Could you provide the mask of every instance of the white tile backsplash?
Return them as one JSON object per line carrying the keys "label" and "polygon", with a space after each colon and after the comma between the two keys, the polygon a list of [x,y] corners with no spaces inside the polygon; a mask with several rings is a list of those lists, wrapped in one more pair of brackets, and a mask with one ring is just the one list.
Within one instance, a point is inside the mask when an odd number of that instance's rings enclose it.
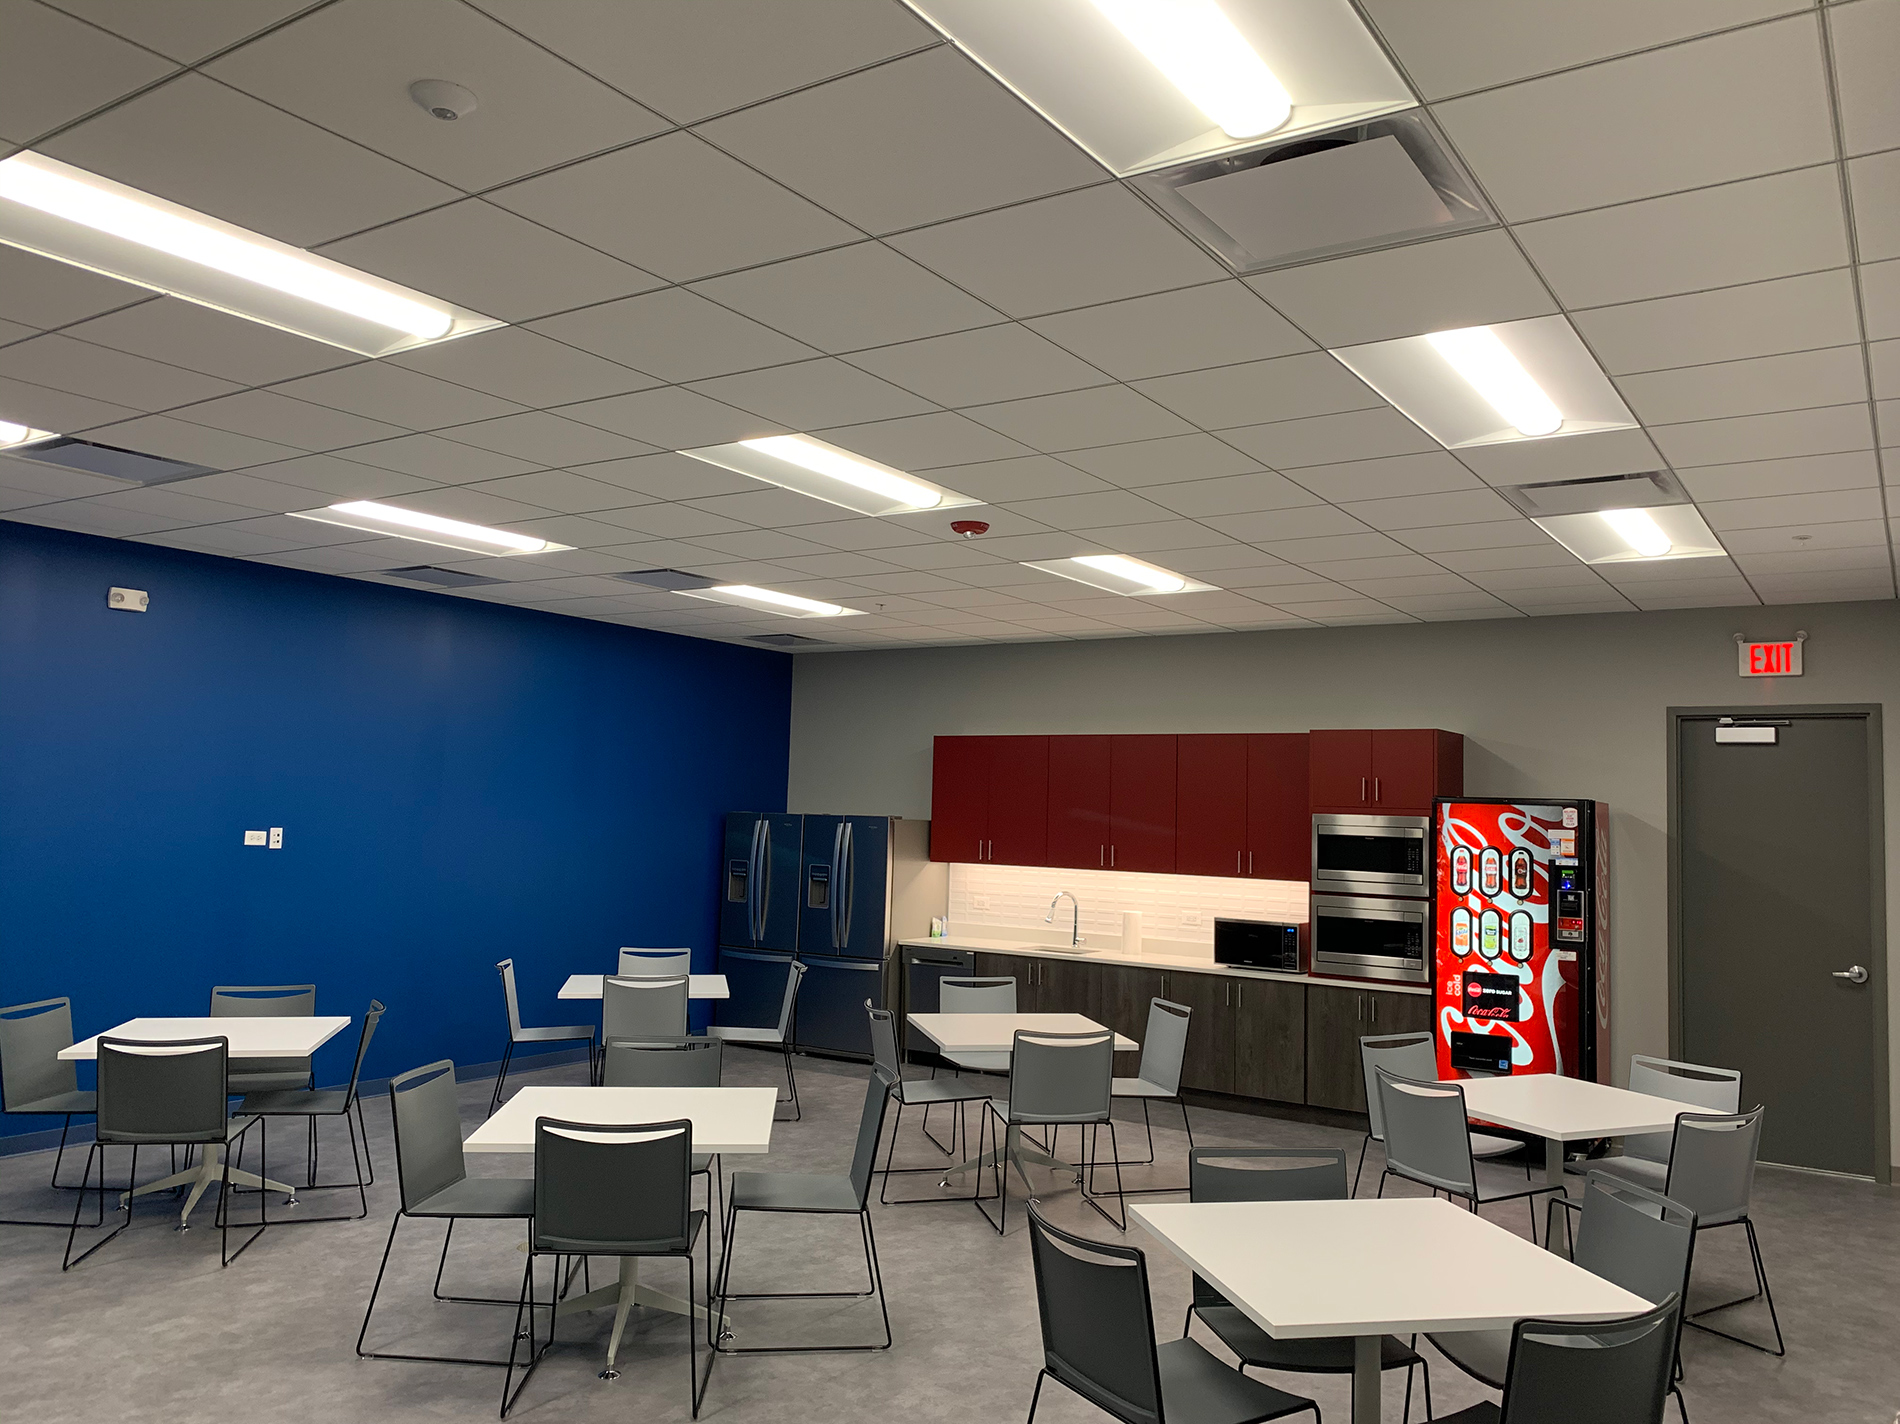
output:
{"label": "white tile backsplash", "polygon": [[[1075,894],[1081,905],[1081,931],[1087,942],[1104,948],[1120,946],[1123,912],[1136,911],[1143,916],[1143,942],[1151,948],[1211,958],[1215,917],[1306,923],[1309,887],[1303,882],[954,863],[948,867],[948,916],[953,933],[988,933],[1007,939],[1011,930],[1031,939],[1050,938],[1052,928],[1044,923],[1052,899],[1063,889]],[[1071,907],[1065,900],[1058,911],[1056,929],[1067,931]]]}

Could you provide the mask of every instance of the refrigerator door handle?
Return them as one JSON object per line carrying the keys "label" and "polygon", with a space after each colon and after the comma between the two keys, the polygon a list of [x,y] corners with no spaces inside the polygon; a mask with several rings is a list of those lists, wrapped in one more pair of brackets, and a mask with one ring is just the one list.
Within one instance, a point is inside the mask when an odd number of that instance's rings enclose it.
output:
{"label": "refrigerator door handle", "polygon": [[758,885],[756,938],[762,942],[765,936],[769,914],[769,902],[772,873],[772,829],[769,818],[761,818],[758,829],[761,856],[760,863],[760,872],[755,881]]}
{"label": "refrigerator door handle", "polygon": [[846,878],[845,869],[846,822],[841,818],[834,827],[832,853],[832,876],[830,888],[829,925],[831,947],[834,952],[842,950],[840,901],[843,897],[843,886]]}
{"label": "refrigerator door handle", "polygon": [[765,829],[765,821],[761,818],[755,819],[748,859],[748,926],[749,938],[756,944],[762,936],[759,913],[760,881],[762,854],[760,845],[762,833]]}
{"label": "refrigerator door handle", "polygon": [[834,905],[836,909],[836,946],[841,953],[848,948],[851,934],[852,902],[855,884],[855,842],[854,829],[850,820],[841,820],[839,828],[842,852],[837,864],[838,885],[834,889]]}

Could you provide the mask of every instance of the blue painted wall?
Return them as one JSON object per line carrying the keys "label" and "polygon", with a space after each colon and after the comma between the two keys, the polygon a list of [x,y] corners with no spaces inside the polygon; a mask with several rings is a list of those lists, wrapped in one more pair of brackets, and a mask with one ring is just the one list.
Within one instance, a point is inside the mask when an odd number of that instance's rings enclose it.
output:
{"label": "blue painted wall", "polygon": [[[213,983],[317,982],[319,1012],[358,1015],[372,995],[388,1005],[365,1075],[381,1077],[444,1056],[476,1064],[501,1057],[505,1027],[495,961],[514,957],[527,1023],[597,1022],[597,1008],[553,999],[567,972],[611,969],[619,944],[692,944],[696,965],[711,969],[721,812],[785,808],[791,685],[790,656],[0,521],[0,1005],[69,994],[82,1037],[137,1015],[202,1015]],[[346,1079],[354,1027],[319,1057],[319,1081]],[[149,613],[108,610],[111,585],[148,589]],[[285,826],[282,851],[243,847],[243,830]],[[0,1117],[0,1135],[44,1130],[46,1120]]]}

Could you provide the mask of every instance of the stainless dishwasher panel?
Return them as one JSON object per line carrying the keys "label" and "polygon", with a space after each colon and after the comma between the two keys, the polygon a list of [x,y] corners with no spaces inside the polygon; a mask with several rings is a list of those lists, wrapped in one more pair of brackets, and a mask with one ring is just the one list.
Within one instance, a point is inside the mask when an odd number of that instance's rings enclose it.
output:
{"label": "stainless dishwasher panel", "polygon": [[941,1002],[939,982],[943,977],[967,977],[975,972],[975,955],[974,951],[906,946],[904,950],[905,1025],[902,1040],[907,1060],[922,1063],[936,1062],[936,1056],[929,1040],[909,1027],[907,1015],[911,1013],[933,1013],[939,1011]]}

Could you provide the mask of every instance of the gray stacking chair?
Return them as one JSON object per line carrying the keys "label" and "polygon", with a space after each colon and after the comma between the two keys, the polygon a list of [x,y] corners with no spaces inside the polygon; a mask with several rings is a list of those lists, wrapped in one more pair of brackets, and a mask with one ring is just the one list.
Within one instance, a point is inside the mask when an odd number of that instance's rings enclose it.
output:
{"label": "gray stacking chair", "polygon": [[[516,1342],[521,1341],[525,1316],[529,1359],[520,1383],[509,1393],[519,1343],[512,1345],[500,1412],[504,1419],[553,1343],[555,1309],[568,1257],[614,1256],[621,1259],[621,1293],[600,1379],[618,1380],[617,1355],[634,1301],[633,1265],[642,1257],[684,1258],[688,1272],[687,1305],[691,1307],[696,1277],[692,1251],[704,1232],[706,1213],[690,1208],[691,1120],[612,1126],[539,1118],[535,1134],[534,1214],[516,1321]],[[688,1308],[689,1397],[695,1418],[704,1392],[698,1372],[696,1315]],[[554,1279],[547,1301],[536,1300],[533,1290],[536,1259],[554,1256]],[[548,1311],[549,1329],[547,1342],[536,1350],[532,1316],[537,1308]],[[705,1260],[708,1320],[712,1318],[710,1243]]]}
{"label": "gray stacking chair", "polygon": [[[992,1013],[1013,1014],[1017,1013],[1017,986],[1014,977],[946,977],[939,980],[939,1011],[943,1013]],[[996,1073],[1008,1073],[1011,1067],[1010,1054],[1003,1052],[973,1052],[941,1055],[957,1068]]]}
{"label": "gray stacking chair", "polygon": [[1381,1101],[1387,1163],[1380,1177],[1378,1196],[1382,1195],[1387,1176],[1396,1175],[1465,1200],[1474,1214],[1479,1205],[1525,1198],[1531,1214],[1531,1239],[1536,1240],[1535,1196],[1563,1192],[1563,1185],[1533,1184],[1519,1191],[1483,1193],[1477,1181],[1463,1087],[1455,1082],[1420,1081],[1397,1077],[1382,1067],[1374,1067],[1375,1086]]}
{"label": "gray stacking chair", "polygon": [[590,1082],[594,1074],[595,1028],[591,1025],[574,1025],[554,1027],[523,1027],[521,1023],[513,961],[506,959],[498,963],[497,967],[503,986],[510,1038],[498,1071],[489,1110],[491,1115],[499,1108],[514,1047],[518,1045],[585,1040],[589,1056]]}
{"label": "gray stacking chair", "polygon": [[[1197,1202],[1347,1200],[1346,1149],[1242,1148],[1199,1148],[1190,1153],[1190,1200]],[[1276,1339],[1265,1332],[1197,1273],[1192,1281],[1192,1298],[1182,1330],[1187,1336],[1196,1317],[1240,1360],[1242,1370],[1249,1367],[1293,1373],[1349,1375],[1354,1371],[1354,1338]],[[1432,1418],[1429,1366],[1413,1347],[1391,1335],[1381,1341],[1381,1370],[1406,1369],[1405,1419],[1409,1420],[1414,1366],[1423,1372],[1425,1417]]]}
{"label": "gray stacking chair", "polygon": [[802,1119],[792,1059],[792,1028],[798,993],[807,968],[804,964],[794,961],[789,965],[777,1027],[759,1027],[728,1025],[714,1025],[707,1028],[706,1036],[730,1043],[779,1049],[782,1054],[790,1098],[778,1100],[782,1103],[789,1101],[793,1109],[793,1121]]}
{"label": "gray stacking chair", "polygon": [[[1577,1265],[1647,1300],[1660,1301],[1672,1295],[1681,1300],[1687,1287],[1696,1221],[1695,1213],[1674,1200],[1594,1171],[1586,1175],[1582,1200],[1552,1196],[1549,1209],[1552,1217],[1546,1232],[1546,1244],[1555,1251],[1558,1207],[1576,1215],[1575,1238],[1571,1258]],[[1493,1388],[1503,1389],[1507,1381],[1512,1335],[1511,1329],[1430,1334],[1431,1343],[1469,1376]],[[1681,1321],[1678,1316],[1673,1335],[1679,1338]],[[1677,1350],[1672,1337],[1671,1359]]]}
{"label": "gray stacking chair", "polygon": [[1227,1366],[1194,1339],[1157,1343],[1145,1257],[1137,1248],[1090,1240],[1055,1228],[1031,1204],[1028,1215],[1044,1354],[1027,1419],[1033,1424],[1044,1380],[1053,1379],[1124,1424],[1257,1424],[1310,1410],[1319,1422],[1319,1408],[1313,1400],[1287,1393]]}
{"label": "gray stacking chair", "polygon": [[[96,1093],[77,1089],[76,1063],[56,1056],[74,1042],[69,999],[62,997],[0,1008],[0,1107],[5,1113],[24,1116],[61,1116],[63,1120],[51,1181],[56,1187],[72,1118],[96,1112]],[[0,1225],[69,1226],[65,1220],[13,1220],[0,1221]]]}
{"label": "gray stacking chair", "polygon": [[649,1041],[677,1039],[687,1036],[689,979],[686,975],[660,976],[609,976],[603,981],[602,1040]]}
{"label": "gray stacking chair", "polygon": [[[1364,1037],[1359,1039],[1370,1127],[1362,1144],[1351,1192],[1356,1197],[1369,1145],[1376,1141],[1384,1145],[1382,1108],[1373,1071],[1380,1066],[1396,1076],[1424,1082],[1438,1079],[1433,1036],[1428,1032]],[[1472,1157],[1481,1160],[1504,1156],[1518,1150],[1523,1144],[1511,1139],[1471,1131],[1470,1136]],[[1526,1176],[1531,1175],[1526,1163]]]}
{"label": "gray stacking chair", "polygon": [[[1740,1110],[1741,1072],[1636,1054],[1631,1059],[1628,1087],[1630,1091],[1697,1105],[1714,1114],[1735,1114]],[[1673,1131],[1626,1136],[1622,1153],[1589,1162],[1588,1170],[1602,1172],[1657,1192],[1666,1189]]]}
{"label": "gray stacking chair", "polygon": [[101,1037],[98,1042],[96,1135],[88,1154],[61,1270],[67,1270],[84,1261],[130,1225],[134,1195],[129,1189],[122,1197],[123,1222],[77,1257],[71,1255],[84,1197],[96,1158],[100,1167],[99,1206],[102,1220],[105,1191],[103,1153],[111,1146],[129,1146],[133,1150],[127,1185],[135,1184],[139,1146],[190,1146],[223,1148],[220,1193],[216,1216],[220,1234],[221,1265],[228,1266],[268,1227],[267,1192],[260,1190],[258,1226],[233,1252],[230,1248],[231,1171],[233,1155],[253,1126],[258,1128],[262,1156],[267,1142],[263,1118],[232,1116],[229,1107],[228,1040],[220,1036],[186,1040],[148,1041]]}
{"label": "gray stacking chair", "polygon": [[618,953],[617,974],[622,977],[670,977],[690,974],[691,952],[689,948],[647,949],[621,946]]}
{"label": "gray stacking chair", "polygon": [[[211,991],[209,1013],[211,1017],[307,1017],[315,1014],[317,987],[313,984],[264,986],[214,986]],[[314,1083],[312,1060],[307,1057],[247,1058],[229,1072],[229,1085],[234,1096],[263,1091],[312,1088]]]}
{"label": "gray stacking chair", "polygon": [[[719,1087],[722,1079],[723,1044],[717,1039],[685,1037],[646,1042],[608,1040],[603,1051],[603,1083],[608,1086],[651,1087]],[[707,1177],[708,1207],[723,1225],[723,1174],[718,1154],[694,1153],[691,1174]]]}
{"label": "gray stacking chair", "polygon": [[[373,998],[362,1022],[349,1085],[343,1089],[289,1089],[247,1093],[237,1110],[240,1115],[304,1117],[310,1121],[312,1137],[319,1117],[341,1117],[348,1130],[355,1176],[353,1181],[318,1185],[316,1152],[312,1151],[308,1158],[306,1188],[311,1190],[354,1187],[358,1191],[360,1211],[350,1215],[289,1218],[296,1223],[360,1219],[367,1216],[366,1186],[374,1181],[373,1163],[369,1162],[367,1127],[362,1124],[358,1088],[363,1062],[385,1007]],[[363,1130],[359,1151],[358,1126]],[[365,1178],[365,1164],[369,1163],[369,1176]]]}
{"label": "gray stacking chair", "polygon": [[[1757,1286],[1752,1293],[1691,1313],[1684,1322],[1697,1329],[1780,1357],[1786,1351],[1750,1209],[1753,1179],[1765,1109],[1759,1105],[1748,1112],[1723,1115],[1678,1115],[1665,1194],[1695,1213],[1697,1233],[1740,1224],[1746,1232]],[[1703,1316],[1765,1297],[1775,1337],[1773,1349],[1700,1322]]]}
{"label": "gray stacking chair", "polygon": [[[990,1092],[959,1077],[907,1080],[903,1078],[893,1016],[890,1010],[877,1009],[866,999],[876,1072],[891,1081],[892,1099],[898,1105],[885,1165],[881,1170],[880,1203],[887,1204],[915,1204],[946,1199],[941,1197],[905,1199],[895,1203],[888,1202],[888,1177],[893,1173],[943,1173],[943,1167],[910,1167],[898,1169],[892,1165],[904,1106],[922,1107],[926,1113],[931,1105],[946,1104],[956,1106],[950,1148],[931,1139],[947,1155],[954,1156],[959,1135],[967,1144],[967,1128],[964,1124],[963,1104],[988,1100]],[[972,1173],[980,1190],[981,1172]]]}
{"label": "gray stacking chair", "polygon": [[[986,1119],[994,1119],[999,1146],[993,1161],[999,1215],[991,1221],[1001,1235],[1006,1232],[1007,1168],[1013,1164],[1027,1189],[1029,1182],[1018,1154],[1019,1135],[1024,1126],[1045,1126],[1055,1129],[1071,1124],[1088,1128],[1076,1181],[1085,1201],[1113,1226],[1126,1230],[1126,1205],[1122,1192],[1119,1157],[1111,1108],[1114,1032],[1108,1028],[1072,1034],[1018,1030],[1013,1034],[1013,1063],[1009,1099],[990,1101]],[[1116,1196],[1122,1219],[1109,1216],[1092,1191],[1099,1128],[1105,1124],[1109,1128],[1116,1175]],[[979,1210],[990,1219],[979,1198]]]}
{"label": "gray stacking chair", "polygon": [[454,1226],[457,1220],[530,1220],[534,1211],[533,1181],[511,1177],[470,1177],[466,1170],[454,1063],[442,1060],[391,1077],[388,1086],[394,1133],[401,1204],[391,1226],[355,1347],[360,1358],[507,1367],[507,1360],[366,1351],[364,1343],[400,1222],[406,1218],[443,1220],[447,1223],[432,1290],[434,1300],[519,1308],[517,1298],[443,1296],[441,1285]]}
{"label": "gray stacking chair", "polygon": [[1631,1317],[1595,1322],[1520,1320],[1513,1329],[1501,1406],[1485,1400],[1437,1420],[1443,1424],[1660,1424],[1670,1383],[1681,1298],[1672,1292],[1653,1309]]}
{"label": "gray stacking chair", "polygon": [[[725,1244],[718,1295],[722,1312],[728,1301],[754,1299],[878,1299],[883,1318],[882,1343],[787,1346],[733,1346],[729,1331],[722,1331],[715,1344],[721,1353],[760,1354],[880,1351],[890,1347],[892,1338],[868,1200],[870,1187],[893,1081],[874,1068],[869,1079],[848,1175],[736,1171],[729,1185]],[[736,1224],[741,1211],[844,1216],[854,1214],[859,1218],[869,1289],[849,1292],[791,1292],[735,1294],[730,1291]]]}
{"label": "gray stacking chair", "polygon": [[[1190,1158],[1193,1152],[1192,1130],[1185,1101],[1180,1094],[1180,1081],[1191,1018],[1192,1008],[1157,997],[1151,1000],[1137,1077],[1111,1079],[1111,1097],[1141,1101],[1148,1156],[1143,1159],[1128,1159],[1129,1164],[1154,1162],[1154,1152],[1149,1107],[1152,1101],[1173,1102],[1182,1113]],[[1134,1194],[1180,1191],[1175,1186],[1128,1189]]]}

